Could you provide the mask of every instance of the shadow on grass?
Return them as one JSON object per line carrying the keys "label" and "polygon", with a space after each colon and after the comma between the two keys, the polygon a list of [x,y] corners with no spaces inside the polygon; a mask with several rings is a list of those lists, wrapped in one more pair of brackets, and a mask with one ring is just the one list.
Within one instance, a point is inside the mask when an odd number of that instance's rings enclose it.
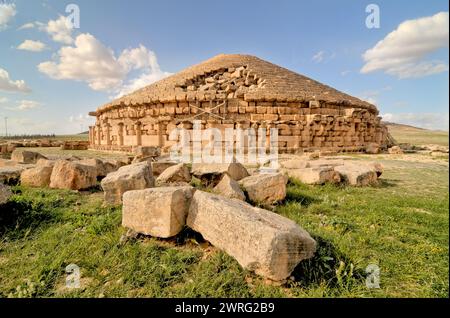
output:
{"label": "shadow on grass", "polygon": [[303,207],[308,207],[310,204],[317,203],[320,201],[318,199],[300,192],[301,191],[294,191],[290,189],[288,189],[286,195],[285,202],[292,202],[292,201],[300,203]]}
{"label": "shadow on grass", "polygon": [[319,237],[314,237],[317,243],[317,247],[315,255],[310,259],[301,261],[294,270],[292,274],[296,283],[304,287],[326,283],[329,288],[345,288],[356,281],[357,282],[362,282],[365,278],[365,272],[359,269],[359,270],[352,268],[352,261],[336,248],[331,242]]}
{"label": "shadow on grass", "polygon": [[397,183],[401,180],[389,179],[379,179],[379,185],[378,183],[377,187],[382,188],[386,188],[397,187],[398,185]]}
{"label": "shadow on grass", "polygon": [[0,235],[2,238],[6,238],[10,240],[16,240],[28,235],[43,223],[53,221],[58,215],[43,202],[32,201],[19,195],[21,191],[18,191],[9,201],[0,207]]}
{"label": "shadow on grass", "polygon": [[184,245],[188,243],[192,243],[196,245],[201,245],[206,243],[205,239],[203,238],[201,234],[187,227],[183,227],[185,228],[177,235],[173,238],[170,240],[173,240],[176,245]]}

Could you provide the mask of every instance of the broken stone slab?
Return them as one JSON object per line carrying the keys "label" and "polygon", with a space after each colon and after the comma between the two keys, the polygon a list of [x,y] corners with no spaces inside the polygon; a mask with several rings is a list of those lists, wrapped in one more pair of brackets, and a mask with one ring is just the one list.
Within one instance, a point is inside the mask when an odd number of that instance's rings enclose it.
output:
{"label": "broken stone slab", "polygon": [[37,152],[30,151],[18,149],[17,149],[12,152],[11,156],[11,160],[12,160],[19,163],[34,164],[36,163],[38,159],[47,159],[46,157],[41,154]]}
{"label": "broken stone slab", "polygon": [[223,196],[234,199],[245,201],[245,197],[246,198],[244,193],[240,187],[239,183],[231,178],[228,174],[224,174],[221,180],[214,188],[214,192],[215,192]]}
{"label": "broken stone slab", "polygon": [[121,167],[127,165],[123,160],[109,159],[101,159],[101,160],[103,164],[103,169],[101,177],[103,177],[112,172],[116,171]]}
{"label": "broken stone slab", "polygon": [[152,168],[153,176],[157,177],[158,176],[164,171],[168,168],[172,166],[176,165],[179,163],[172,161],[156,161],[151,163]]}
{"label": "broken stone slab", "polygon": [[161,152],[161,151],[160,147],[152,146],[138,146],[134,148],[134,153],[137,158],[157,157],[160,156]]}
{"label": "broken stone slab", "polygon": [[96,176],[98,177],[102,177],[106,176],[107,173],[102,160],[95,158],[86,158],[75,162],[94,167],[96,171]]}
{"label": "broken stone slab", "polygon": [[340,174],[333,169],[333,167],[325,166],[318,166],[314,167],[299,169],[285,169],[283,172],[289,177],[301,181],[302,183],[314,185],[321,185],[327,183],[336,184],[340,182],[341,180]]}
{"label": "broken stone slab", "polygon": [[48,187],[50,184],[50,180],[53,169],[53,167],[48,165],[37,166],[37,167],[25,170],[21,174],[20,178],[21,182],[21,185],[33,187]]}
{"label": "broken stone slab", "polygon": [[379,162],[369,162],[368,161],[367,166],[375,171],[377,175],[377,177],[380,177],[384,171],[384,165]]}
{"label": "broken stone slab", "polygon": [[303,158],[294,158],[296,159],[291,159],[280,163],[281,167],[287,169],[301,169],[327,166],[332,167],[345,164],[343,159],[325,159],[307,160]]}
{"label": "broken stone slab", "polygon": [[291,159],[280,163],[281,167],[287,169],[300,169],[307,168],[308,166],[308,160],[297,158],[299,159]]}
{"label": "broken stone slab", "polygon": [[124,162],[112,159],[85,158],[87,159],[85,159],[79,160],[80,163],[92,166],[96,168],[97,172],[97,176],[98,178],[102,178],[106,176],[108,174],[112,172],[116,171],[121,167],[125,165],[125,163]]}
{"label": "broken stone slab", "polygon": [[40,158],[42,159],[38,159],[36,163],[36,166],[48,166],[52,167],[54,166],[56,161],[55,160],[45,159]]}
{"label": "broken stone slab", "polygon": [[122,197],[125,191],[146,189],[154,186],[155,182],[152,173],[150,164],[147,162],[142,162],[121,167],[116,171],[108,174],[101,182],[101,186],[104,192],[105,202],[109,204],[120,204],[122,201]]}
{"label": "broken stone slab", "polygon": [[402,154],[404,153],[402,149],[398,146],[394,146],[390,148],[388,148],[388,153],[391,154]]}
{"label": "broken stone slab", "polygon": [[0,158],[0,167],[7,167],[16,166],[18,163],[15,161],[7,159],[4,159]]}
{"label": "broken stone slab", "polygon": [[307,232],[294,222],[284,217],[263,209],[254,207],[244,202],[227,198],[219,195],[204,192],[197,190],[194,195],[190,207],[187,219],[187,226],[198,232],[213,245],[235,258],[241,266],[262,276],[277,281],[287,279],[299,262],[313,256],[316,248],[316,243]]}
{"label": "broken stone slab", "polygon": [[12,195],[12,193],[9,186],[5,185],[1,183],[0,184],[0,205],[2,205],[6,203]]}
{"label": "broken stone slab", "polygon": [[316,160],[313,160],[308,162],[308,166],[306,166],[312,168],[321,167],[332,167],[341,166],[345,164],[345,161],[342,159],[320,159]]}
{"label": "broken stone slab", "polygon": [[75,161],[58,160],[54,165],[50,179],[50,188],[65,189],[78,190],[87,189],[92,187],[96,185],[97,181],[97,172],[95,167],[83,164],[79,162]]}
{"label": "broken stone slab", "polygon": [[192,166],[191,172],[195,177],[199,178],[202,182],[206,184],[215,186],[222,178],[223,174],[227,173],[231,178],[237,181],[249,176],[249,174],[245,167],[240,163],[236,163],[231,163],[220,164],[212,163],[194,163]]}
{"label": "broken stone slab", "polygon": [[259,204],[270,205],[282,200],[286,197],[286,186],[288,179],[283,174],[279,173],[263,173],[261,174],[256,174],[245,178],[239,181],[240,186],[242,186],[250,201]]}
{"label": "broken stone slab", "polygon": [[189,169],[187,165],[183,163],[178,164],[168,168],[161,173],[156,180],[156,183],[158,186],[166,184],[178,184],[180,185],[188,183],[191,181],[191,177]]}
{"label": "broken stone slab", "polygon": [[161,238],[167,238],[177,235],[184,227],[186,223],[186,218],[194,191],[194,188],[189,186],[183,186],[179,187],[164,187],[152,188],[141,190],[133,190],[125,192],[123,196],[122,225],[136,232]]}
{"label": "broken stone slab", "polygon": [[15,185],[16,185],[20,182],[20,178],[21,172],[25,170],[25,168],[21,166],[10,166],[6,167],[1,167],[0,170],[0,184]]}
{"label": "broken stone slab", "polygon": [[339,166],[335,167],[335,171],[339,173],[343,182],[350,185],[356,186],[360,186],[377,185],[378,183],[378,178],[377,173],[374,168],[367,165],[362,164],[350,163],[345,164],[347,165]]}

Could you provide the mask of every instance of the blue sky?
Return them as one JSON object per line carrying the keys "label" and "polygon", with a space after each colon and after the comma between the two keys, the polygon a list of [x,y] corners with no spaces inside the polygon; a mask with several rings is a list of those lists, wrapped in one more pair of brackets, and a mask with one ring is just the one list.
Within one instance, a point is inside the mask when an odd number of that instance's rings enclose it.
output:
{"label": "blue sky", "polygon": [[[443,0],[419,1],[356,1],[352,0],[318,1],[234,1],[204,1],[84,0],[76,1],[0,0],[0,116],[8,118],[9,133],[46,133],[69,134],[85,130],[92,121],[85,114],[115,97],[221,53],[241,53],[252,54],[376,104],[386,119],[427,128],[448,130],[449,81],[448,64],[448,2]],[[380,28],[366,28],[366,6],[371,3],[377,4],[380,10]],[[65,8],[70,3],[76,4],[80,10],[80,28],[67,28]],[[0,120],[0,134],[4,133],[3,120]]]}

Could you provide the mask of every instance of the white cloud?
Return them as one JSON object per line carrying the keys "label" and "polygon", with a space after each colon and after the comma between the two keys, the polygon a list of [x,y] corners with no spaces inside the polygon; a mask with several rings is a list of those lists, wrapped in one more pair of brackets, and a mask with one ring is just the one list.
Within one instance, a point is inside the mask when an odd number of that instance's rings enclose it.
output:
{"label": "white cloud", "polygon": [[381,115],[384,121],[396,123],[409,125],[413,126],[427,129],[440,130],[449,130],[449,112],[446,113],[386,113]]}
{"label": "white cloud", "polygon": [[[61,48],[57,55],[57,60],[44,62],[38,65],[38,70],[54,79],[62,80],[63,79],[81,81],[86,82],[93,90],[115,92],[120,92],[129,88],[138,86],[142,81],[160,79],[168,74],[161,71],[155,54],[142,45],[137,48],[124,50],[117,59],[113,51],[105,46],[93,36],[87,33],[85,34],[80,34],[75,40],[74,46],[66,46]],[[123,83],[127,76],[132,70],[141,70],[142,74],[135,80],[133,80],[122,89]]]}
{"label": "white cloud", "polygon": [[29,51],[36,52],[40,52],[46,49],[46,45],[43,43],[39,41],[30,40],[26,40],[20,44],[16,49]]}
{"label": "white cloud", "polygon": [[0,97],[0,104],[3,104],[9,101],[8,98],[4,97]]}
{"label": "white cloud", "polygon": [[318,64],[320,63],[324,63],[328,62],[336,57],[336,53],[334,52],[329,53],[329,52],[322,50],[320,51],[319,51],[314,55],[313,56],[311,60],[316,63]]}
{"label": "white cloud", "polygon": [[368,73],[381,70],[390,75],[394,75],[401,79],[406,78],[415,78],[448,71],[448,65],[440,61],[422,61],[426,56],[442,48],[448,47],[449,37],[449,12],[441,12],[432,16],[411,20],[405,21],[372,48],[366,51],[363,55],[365,63],[361,70],[361,73]]}
{"label": "white cloud", "polygon": [[17,108],[19,110],[23,111],[33,109],[38,107],[41,106],[41,103],[35,101],[29,100],[21,100],[18,105]]}
{"label": "white cloud", "polygon": [[20,30],[31,29],[35,27],[35,24],[32,22],[24,24],[17,29],[18,30]]}
{"label": "white cloud", "polygon": [[5,3],[0,3],[0,31],[5,28],[6,28],[9,21],[15,16],[17,12],[14,3],[9,4]]}
{"label": "white cloud", "polygon": [[68,18],[61,15],[57,20],[52,20],[48,21],[47,25],[41,26],[41,29],[48,33],[52,37],[53,41],[65,44],[72,44],[73,40],[72,35],[73,27]]}
{"label": "white cloud", "polygon": [[340,76],[345,76],[349,74],[350,73],[352,72],[349,70],[345,70],[340,73],[342,75]]}
{"label": "white cloud", "polygon": [[0,68],[0,90],[11,92],[29,92],[31,91],[29,87],[26,84],[24,80],[19,80],[13,81],[15,80],[10,79],[9,74],[5,69]]}
{"label": "white cloud", "polygon": [[326,51],[321,51],[317,52],[312,58],[312,61],[316,62],[314,63],[319,63],[323,61],[324,60],[325,52]]}

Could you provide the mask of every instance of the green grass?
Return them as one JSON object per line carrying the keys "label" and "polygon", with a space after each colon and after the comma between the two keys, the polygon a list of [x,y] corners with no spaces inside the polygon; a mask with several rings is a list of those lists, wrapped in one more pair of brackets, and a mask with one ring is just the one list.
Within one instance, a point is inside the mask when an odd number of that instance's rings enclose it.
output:
{"label": "green grass", "polygon": [[[8,204],[0,209],[0,297],[419,297],[448,297],[449,216],[448,203],[448,166],[436,163],[425,163],[384,160],[386,171],[382,176],[383,184],[377,187],[362,188],[327,186],[309,186],[290,180],[286,202],[276,208],[277,212],[299,223],[318,241],[318,249],[313,259],[301,262],[292,275],[296,278],[281,286],[270,284],[240,267],[235,260],[207,244],[194,232],[186,230],[174,239],[164,240],[141,236],[121,244],[120,239],[125,230],[121,226],[121,207],[103,207],[101,192],[81,192],[15,187],[15,194]],[[73,263],[81,268],[81,288],[74,290],[65,289],[66,266]],[[376,264],[381,268],[380,289],[368,289],[365,284],[365,269],[370,264]]]}

